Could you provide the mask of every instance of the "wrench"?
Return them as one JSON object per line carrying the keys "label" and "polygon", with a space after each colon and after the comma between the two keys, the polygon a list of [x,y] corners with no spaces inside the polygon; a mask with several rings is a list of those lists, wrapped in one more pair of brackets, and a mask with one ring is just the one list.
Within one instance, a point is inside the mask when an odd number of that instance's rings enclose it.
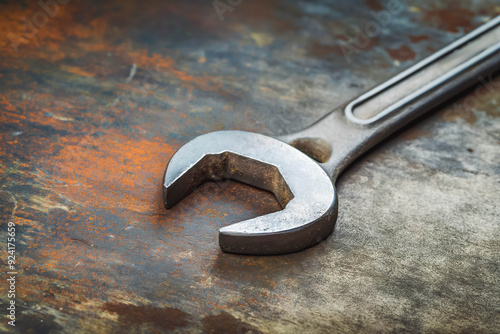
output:
{"label": "wrench", "polygon": [[163,190],[164,205],[169,210],[206,180],[219,181],[225,179],[233,179],[274,193],[283,210],[222,227],[219,231],[219,245],[224,252],[247,254],[281,254],[299,251],[318,243],[332,233],[337,219],[338,203],[334,184],[340,173],[360,155],[398,129],[440,105],[460,92],[500,69],[500,15],[453,43],[343,106],[333,111],[306,129],[295,133],[279,137],[271,137],[244,131],[218,131],[199,136],[179,148],[168,163],[164,177]]}

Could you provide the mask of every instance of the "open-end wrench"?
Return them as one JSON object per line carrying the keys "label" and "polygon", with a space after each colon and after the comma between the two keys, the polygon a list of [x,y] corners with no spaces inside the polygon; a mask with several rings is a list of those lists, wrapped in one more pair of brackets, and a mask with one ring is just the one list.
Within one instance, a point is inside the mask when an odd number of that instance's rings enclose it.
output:
{"label": "open-end wrench", "polygon": [[343,107],[333,111],[308,128],[296,133],[275,138],[245,131],[218,131],[199,136],[182,146],[172,157],[165,172],[163,192],[165,207],[170,209],[206,180],[219,181],[223,179],[232,179],[258,187],[274,193],[283,210],[223,227],[219,232],[219,246],[226,252],[249,254],[279,254],[299,251],[320,242],[332,232],[337,218],[338,204],[334,184],[341,171],[363,153],[401,127],[500,69],[500,20],[499,16],[382,84],[363,94]]}

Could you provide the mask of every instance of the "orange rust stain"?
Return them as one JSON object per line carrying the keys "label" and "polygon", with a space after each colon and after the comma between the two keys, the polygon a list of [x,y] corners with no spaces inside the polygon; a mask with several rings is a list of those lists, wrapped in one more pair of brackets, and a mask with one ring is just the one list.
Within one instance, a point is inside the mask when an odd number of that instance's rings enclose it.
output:
{"label": "orange rust stain", "polygon": [[154,211],[161,207],[160,187],[162,175],[169,157],[173,152],[172,148],[159,138],[143,138],[135,139],[115,131],[110,131],[101,137],[86,136],[82,139],[70,138],[62,138],[60,142],[63,148],[52,160],[53,184],[67,184],[59,190],[61,194],[78,203],[110,209],[124,209],[141,212],[149,212]]}
{"label": "orange rust stain", "polygon": [[342,55],[345,53],[340,45],[327,46],[314,41],[312,44],[312,50],[313,54],[319,57],[323,57],[326,55],[331,54]]}
{"label": "orange rust stain", "polygon": [[409,38],[412,43],[417,43],[422,41],[430,39],[428,35],[409,35]]}
{"label": "orange rust stain", "polygon": [[[57,305],[58,309],[62,304],[66,306],[75,303],[80,304],[82,302],[87,300],[87,296],[92,295],[92,293],[95,289],[92,285],[92,280],[89,276],[88,281],[84,280],[73,283],[67,280],[66,276],[62,275],[56,278],[45,277],[41,275],[25,274],[20,273],[19,278],[19,283],[23,288],[18,291],[19,298],[26,301],[30,301],[38,303],[43,300],[46,305]],[[57,298],[47,298],[45,293],[54,291],[54,283],[58,283],[66,287],[64,289],[60,289],[54,294],[57,294]],[[85,283],[89,283],[86,287]],[[57,281],[62,280],[62,282]]]}
{"label": "orange rust stain", "polygon": [[371,9],[375,11],[380,11],[384,9],[384,8],[378,0],[365,0],[366,5]]}
{"label": "orange rust stain", "polygon": [[261,32],[271,29],[283,33],[292,33],[300,28],[294,24],[294,20],[284,18],[280,18],[275,15],[276,12],[283,11],[284,7],[282,2],[278,0],[257,0],[255,1],[248,1],[237,7],[242,9],[241,14],[235,12],[234,15],[228,15],[228,20],[237,20],[238,24],[232,24],[232,28],[235,32],[244,30],[245,26],[249,26]]}
{"label": "orange rust stain", "polygon": [[207,75],[201,76],[195,76],[185,72],[178,66],[174,60],[166,56],[163,56],[159,54],[154,54],[150,56],[145,48],[140,50],[131,51],[127,54],[137,66],[139,68],[151,68],[157,72],[168,77],[174,77],[180,81],[186,87],[192,91],[195,87],[196,88],[206,91],[216,91],[222,88],[222,84],[218,83],[218,79]]}
{"label": "orange rust stain", "polygon": [[147,305],[139,305],[139,306],[131,304],[115,303],[105,303],[101,308],[105,311],[119,315],[119,321],[129,326],[139,326],[145,324],[150,324],[167,331],[186,326],[190,317],[188,313],[182,311],[174,308],[166,307],[155,307]]}
{"label": "orange rust stain", "polygon": [[477,121],[477,117],[474,112],[475,110],[484,112],[491,117],[500,117],[500,110],[498,106],[500,103],[500,93],[497,86],[500,79],[496,78],[490,82],[490,78],[486,79],[472,91],[467,95],[447,108],[443,113],[443,119],[447,121],[457,121],[458,119],[462,119],[471,125],[474,125]]}
{"label": "orange rust stain", "polygon": [[455,1],[450,1],[447,8],[433,9],[425,11],[424,19],[423,20],[428,22],[432,25],[437,27],[437,28],[456,33],[459,32],[462,27],[466,32],[472,30],[474,27],[472,23],[472,19],[474,18],[474,12],[468,9],[460,7],[460,3]]}
{"label": "orange rust stain", "polygon": [[338,34],[340,35],[335,35],[335,37],[343,41],[347,41],[349,40],[348,37],[347,37],[344,35]]}
{"label": "orange rust stain", "polygon": [[[118,284],[102,273],[97,273],[109,262],[110,258],[109,254],[100,253],[98,250],[87,247],[82,247],[78,243],[67,238],[60,238],[57,243],[44,243],[40,248],[36,245],[29,245],[28,249],[36,248],[35,258],[25,257],[19,264],[21,271],[31,270],[35,270],[38,275],[20,273],[23,288],[19,292],[20,297],[29,301],[38,301],[43,299],[47,304],[60,304],[62,299],[67,302],[71,302],[84,299],[96,293],[95,288],[97,286],[106,285],[117,288]],[[57,300],[46,300],[45,296],[47,292],[52,292],[57,295]],[[55,282],[65,287],[54,292],[52,287]],[[68,280],[66,275],[74,275],[79,278]]]}
{"label": "orange rust stain", "polygon": [[[25,8],[20,6],[12,6],[0,23],[0,31],[4,31],[9,38],[0,39],[0,48],[4,54],[9,56],[2,61],[4,65],[13,68],[27,65],[20,65],[20,59],[42,59],[54,62],[63,60],[70,54],[72,58],[85,58],[89,52],[107,52],[124,62],[136,63],[140,70],[149,67],[163,74],[169,78],[174,78],[179,81],[180,85],[192,92],[194,88],[206,91],[217,91],[221,89],[222,85],[217,78],[206,75],[201,76],[193,75],[187,70],[182,68],[171,58],[157,54],[149,55],[146,49],[135,49],[130,40],[125,40],[119,44],[109,42],[117,32],[109,27],[115,21],[120,21],[120,15],[92,19],[88,24],[81,24],[74,22],[73,17],[79,15],[81,8],[75,3],[59,6],[59,11],[55,16],[49,19],[47,24],[29,36],[25,33],[26,25],[23,21],[24,17],[30,18],[41,9],[36,3]],[[63,70],[83,77],[96,77],[111,73],[113,70],[97,65],[93,65],[86,68],[75,66],[62,66]],[[171,4],[165,4],[166,10],[172,12],[178,10],[178,6]],[[124,4],[126,10],[133,12],[136,8]],[[198,15],[195,21],[207,22]],[[13,42],[18,51],[12,46]],[[128,89],[132,88],[128,84]]]}
{"label": "orange rust stain", "polygon": [[[68,16],[71,17],[70,10],[70,6],[66,5],[58,6],[59,10],[54,17],[49,17],[44,25],[37,25],[34,16],[42,10],[37,2],[33,2],[26,7],[16,6],[10,6],[8,11],[5,11],[5,15],[0,22],[0,31],[5,32],[6,38],[2,38],[0,42],[0,48],[8,54],[16,57],[27,58],[60,59],[65,57],[64,51],[57,48],[60,42],[64,40],[67,33],[73,29],[79,29],[73,25],[69,24],[63,29],[57,25],[68,20]],[[38,48],[43,48],[47,52],[41,53],[37,52]]]}
{"label": "orange rust stain", "polygon": [[471,125],[474,125],[477,121],[477,117],[472,110],[470,110],[461,105],[452,105],[443,112],[443,118],[445,121],[454,122],[458,120],[458,119],[462,119],[466,122]]}
{"label": "orange rust stain", "polygon": [[[57,14],[50,18],[43,27],[37,28],[30,34],[26,34],[27,28],[23,18],[30,18],[42,9],[35,2],[26,7],[11,5],[0,22],[0,31],[5,32],[6,38],[0,39],[0,48],[4,54],[9,56],[3,63],[12,67],[18,66],[18,59],[45,59],[53,62],[64,59],[69,53],[72,58],[80,58],[86,56],[90,52],[109,52],[123,59],[135,59],[138,54],[133,48],[130,41],[126,40],[117,45],[108,41],[118,31],[110,28],[110,24],[115,21],[120,21],[122,13],[110,14],[106,17],[95,18],[84,24],[77,23],[73,18],[81,13],[81,9],[77,2],[59,6]],[[208,76],[200,77],[190,76],[175,66],[174,62],[170,60],[162,61],[156,57],[150,57],[149,64],[167,65],[176,77],[182,81],[190,81],[191,86],[213,88],[219,86]],[[72,73],[85,76],[96,76],[96,73],[69,66],[65,69]],[[167,11],[173,12],[179,6],[172,4],[165,4]],[[135,9],[125,5],[125,11],[134,12]],[[103,71],[103,67],[95,66],[94,71]],[[145,58],[146,51],[142,49],[140,57]],[[159,10],[151,10],[156,14]],[[71,47],[69,52],[66,46]],[[114,5],[108,5],[109,9]]]}
{"label": "orange rust stain", "polygon": [[[73,117],[80,116],[82,111],[87,109],[89,105],[77,102],[78,96],[67,97],[66,100],[60,99],[54,99],[53,95],[45,94],[38,94],[26,93],[24,98],[20,99],[12,93],[8,95],[0,95],[0,110],[3,110],[0,114],[0,122],[16,123],[25,126],[26,122],[30,122],[45,126],[49,126],[57,130],[61,130],[72,131],[74,128]],[[15,105],[9,101],[16,101]],[[89,119],[95,117],[88,115]]]}
{"label": "orange rust stain", "polygon": [[[4,112],[6,111],[10,111],[14,112],[17,111],[17,107],[11,102],[9,98],[4,95],[0,95],[0,107],[3,113],[1,114],[0,115],[1,117],[5,117],[6,120],[7,116]],[[25,116],[14,113],[9,113],[9,117],[13,117],[23,119],[27,118]]]}
{"label": "orange rust stain", "polygon": [[400,134],[400,138],[404,139],[405,140],[415,140],[421,137],[427,136],[429,133],[428,131],[422,130],[416,127],[415,127],[407,130]]}
{"label": "orange rust stain", "polygon": [[400,48],[396,49],[392,49],[386,48],[386,50],[389,54],[394,60],[402,61],[406,61],[414,59],[416,57],[416,53],[409,47],[406,45],[402,45]]}
{"label": "orange rust stain", "polygon": [[[262,334],[263,332],[243,321],[226,312],[223,312],[217,315],[210,315],[206,316],[202,319],[202,323],[204,328],[204,332],[209,333],[247,333]],[[245,307],[245,305],[239,304],[235,304],[241,307]]]}
{"label": "orange rust stain", "polygon": [[63,65],[61,68],[62,70],[78,75],[88,77],[93,77],[94,75],[85,71],[78,67],[74,66]]}

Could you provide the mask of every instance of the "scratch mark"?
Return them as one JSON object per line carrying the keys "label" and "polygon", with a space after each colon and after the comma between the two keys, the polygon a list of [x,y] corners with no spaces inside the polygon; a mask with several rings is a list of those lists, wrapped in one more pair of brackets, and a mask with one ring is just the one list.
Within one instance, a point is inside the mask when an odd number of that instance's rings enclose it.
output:
{"label": "scratch mark", "polygon": [[74,119],[72,118],[56,115],[49,112],[45,112],[46,115],[55,119],[62,121],[74,121]]}
{"label": "scratch mark", "polygon": [[135,75],[137,70],[137,66],[134,62],[132,66],[128,77],[125,81],[125,83],[130,83]]}

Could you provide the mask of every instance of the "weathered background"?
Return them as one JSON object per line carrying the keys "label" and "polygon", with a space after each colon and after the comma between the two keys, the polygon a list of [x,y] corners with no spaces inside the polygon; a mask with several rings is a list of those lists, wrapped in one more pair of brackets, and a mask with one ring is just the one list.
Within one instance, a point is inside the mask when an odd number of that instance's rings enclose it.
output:
{"label": "weathered background", "polygon": [[[273,195],[235,182],[207,183],[171,211],[162,208],[161,183],[166,164],[176,148],[199,134],[222,129],[243,129],[275,135],[300,129],[356,95],[452,41],[500,13],[499,1],[475,0],[386,1],[382,0],[321,1],[243,0],[219,16],[211,1],[67,1],[46,11],[35,1],[0,1],[0,223],[4,232],[8,221],[16,222],[18,237],[17,323],[14,329],[6,325],[7,283],[0,284],[1,330],[16,333],[206,332],[211,333],[476,332],[498,332],[500,327],[500,229],[499,216],[500,154],[500,80],[478,87],[395,136],[351,166],[337,182],[340,210],[335,232],[323,243],[304,252],[283,256],[243,256],[222,253],[217,244],[218,227],[280,209]],[[372,12],[379,13],[395,2],[403,9],[367,39],[362,33],[370,22],[376,22]],[[6,238],[2,237],[1,269],[6,273]],[[344,50],[359,50],[345,58]]]}

